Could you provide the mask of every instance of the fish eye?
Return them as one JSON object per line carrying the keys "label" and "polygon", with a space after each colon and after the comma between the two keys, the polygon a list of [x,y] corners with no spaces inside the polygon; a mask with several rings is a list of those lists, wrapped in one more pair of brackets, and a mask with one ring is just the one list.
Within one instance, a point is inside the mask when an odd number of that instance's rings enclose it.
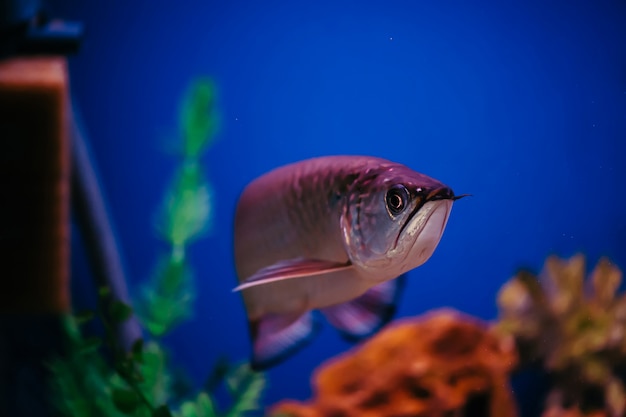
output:
{"label": "fish eye", "polygon": [[388,190],[385,198],[388,210],[389,210],[390,214],[395,215],[399,214],[405,209],[408,204],[409,198],[409,193],[407,189],[402,185],[396,185]]}

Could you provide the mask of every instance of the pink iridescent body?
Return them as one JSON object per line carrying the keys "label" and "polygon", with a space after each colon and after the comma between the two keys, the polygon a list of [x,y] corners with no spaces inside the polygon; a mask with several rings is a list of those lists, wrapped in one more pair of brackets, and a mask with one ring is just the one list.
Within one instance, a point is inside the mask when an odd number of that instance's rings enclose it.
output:
{"label": "pink iridescent body", "polygon": [[394,303],[397,291],[394,278],[420,265],[430,257],[443,233],[453,201],[457,198],[449,188],[440,182],[397,163],[374,157],[354,156],[329,156],[298,162],[275,169],[251,182],[242,193],[236,210],[234,244],[236,269],[250,325],[254,348],[253,362],[260,367],[277,362],[307,338],[312,331],[311,310],[320,309],[331,323],[347,335],[357,337],[370,333],[384,321],[379,315]]}

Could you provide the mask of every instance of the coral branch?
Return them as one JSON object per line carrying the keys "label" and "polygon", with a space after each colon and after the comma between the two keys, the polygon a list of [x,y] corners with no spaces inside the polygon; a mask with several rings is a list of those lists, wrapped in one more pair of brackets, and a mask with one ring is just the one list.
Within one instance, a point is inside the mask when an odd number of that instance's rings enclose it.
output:
{"label": "coral branch", "polygon": [[497,297],[501,315],[494,329],[501,334],[513,337],[520,353],[521,365],[533,363],[541,365],[550,375],[555,384],[548,398],[544,417],[569,416],[595,416],[622,417],[626,408],[626,394],[619,376],[626,367],[626,295],[616,293],[622,278],[622,272],[605,258],[600,260],[588,279],[585,279],[585,258],[581,254],[567,260],[551,257],[547,259],[542,273],[537,277],[528,272],[521,272],[504,285]]}

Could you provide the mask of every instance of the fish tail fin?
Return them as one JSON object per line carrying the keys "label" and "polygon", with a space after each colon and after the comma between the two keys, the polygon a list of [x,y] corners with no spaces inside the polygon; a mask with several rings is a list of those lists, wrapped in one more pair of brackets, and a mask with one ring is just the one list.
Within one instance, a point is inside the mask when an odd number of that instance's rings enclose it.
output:
{"label": "fish tail fin", "polygon": [[404,287],[406,279],[406,273],[395,279],[386,281],[371,288],[360,296],[347,302],[322,309],[322,313],[333,326],[338,329],[343,337],[350,341],[359,341],[375,333],[392,319],[395,314],[398,299]]}
{"label": "fish tail fin", "polygon": [[250,321],[250,330],[253,347],[252,357],[250,365],[253,370],[260,371],[279,364],[308,344],[319,330],[319,323],[313,316],[310,311],[304,313],[290,314],[268,314],[255,321]]}

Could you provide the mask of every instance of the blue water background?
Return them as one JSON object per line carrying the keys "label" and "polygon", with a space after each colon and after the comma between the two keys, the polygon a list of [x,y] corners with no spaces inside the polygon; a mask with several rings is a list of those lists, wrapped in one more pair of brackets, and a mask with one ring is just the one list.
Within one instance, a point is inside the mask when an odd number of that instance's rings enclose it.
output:
{"label": "blue water background", "polygon": [[[203,161],[215,193],[214,220],[210,235],[193,246],[190,255],[196,272],[198,295],[194,317],[166,339],[177,363],[187,369],[196,385],[202,383],[220,354],[243,360],[249,356],[249,344],[245,316],[239,295],[230,293],[236,281],[232,253],[232,221],[237,197],[247,182],[278,165],[314,156],[333,154],[369,154],[401,162],[448,184],[457,192],[474,195],[456,203],[442,241],[430,261],[411,273],[399,307],[399,316],[413,316],[446,305],[485,319],[495,319],[497,289],[522,266],[539,271],[547,254],[571,255],[582,250],[593,264],[604,254],[626,269],[626,3],[622,1],[357,1],[322,0],[313,2],[281,1],[100,1],[60,0],[50,3],[55,14],[84,21],[87,31],[81,54],[70,60],[72,89],[83,114],[133,287],[149,277],[157,258],[167,248],[154,233],[153,215],[179,161],[166,151],[176,132],[179,100],[194,76],[210,75],[218,85],[224,127]],[[317,339],[305,350],[269,372],[268,405],[283,398],[308,398],[310,372],[326,359],[350,347],[327,325]],[[89,299],[87,267],[79,240],[74,242],[73,275],[76,305]]]}

